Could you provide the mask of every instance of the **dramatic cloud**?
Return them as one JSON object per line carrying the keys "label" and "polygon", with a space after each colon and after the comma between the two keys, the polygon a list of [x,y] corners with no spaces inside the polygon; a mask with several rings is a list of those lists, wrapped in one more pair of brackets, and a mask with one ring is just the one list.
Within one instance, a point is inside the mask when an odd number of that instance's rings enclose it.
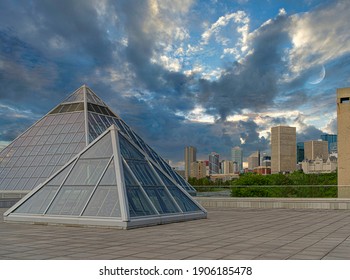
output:
{"label": "dramatic cloud", "polygon": [[208,108],[208,112],[215,114],[224,119],[231,114],[238,113],[243,109],[251,109],[255,111],[261,111],[273,103],[274,98],[278,93],[277,88],[277,83],[280,72],[284,70],[284,65],[280,51],[280,46],[288,41],[289,37],[285,29],[288,19],[285,15],[281,15],[263,26],[251,35],[251,42],[252,54],[248,55],[241,63],[237,62],[223,71],[220,78],[216,81],[200,80],[200,93],[197,98],[201,102],[203,107]]}
{"label": "dramatic cloud", "polygon": [[237,145],[243,146],[245,157],[258,149],[262,151],[269,149],[270,127],[277,125],[292,125],[297,127],[298,141],[317,139],[322,132],[336,132],[335,95],[336,88],[348,86],[350,79],[349,15],[350,5],[347,1],[313,1],[304,5],[289,3],[262,2],[265,8],[263,13],[258,5],[250,5],[249,1],[142,0],[109,0],[45,1],[1,1],[0,9],[0,144],[13,138],[83,83],[87,84],[98,94],[132,127],[153,147],[166,158],[178,163],[183,160],[183,147],[189,145],[196,145],[200,158],[205,159],[210,152],[216,151],[224,158],[229,158],[230,148]]}

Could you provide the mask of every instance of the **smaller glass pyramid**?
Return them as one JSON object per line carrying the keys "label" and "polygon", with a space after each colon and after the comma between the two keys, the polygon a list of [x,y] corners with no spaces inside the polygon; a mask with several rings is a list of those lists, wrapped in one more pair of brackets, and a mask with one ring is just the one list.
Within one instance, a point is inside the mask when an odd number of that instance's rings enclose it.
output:
{"label": "smaller glass pyramid", "polygon": [[127,134],[113,125],[73,158],[64,166],[42,184],[37,187],[4,214],[4,220],[20,222],[87,225],[129,228],[202,218],[206,218],[206,210],[191,197],[177,181],[164,171],[164,166],[160,166],[160,162],[150,159],[149,155],[129,138]]}

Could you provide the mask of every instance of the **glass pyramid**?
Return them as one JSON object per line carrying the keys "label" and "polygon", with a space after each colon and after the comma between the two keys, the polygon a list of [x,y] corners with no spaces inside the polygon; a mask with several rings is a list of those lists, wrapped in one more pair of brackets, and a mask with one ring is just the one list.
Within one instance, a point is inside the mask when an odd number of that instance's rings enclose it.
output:
{"label": "glass pyramid", "polygon": [[116,227],[124,229],[187,220],[206,218],[206,210],[191,197],[164,169],[161,163],[151,159],[148,154],[131,140],[128,135],[115,125],[111,125],[110,127],[53,175],[37,187],[4,214],[4,220],[21,222],[86,225]]}
{"label": "glass pyramid", "polygon": [[108,128],[112,125],[116,125],[126,138],[144,152],[149,160],[158,165],[160,169],[173,179],[179,185],[193,195],[197,192],[163,160],[117,115],[88,87],[84,85],[75,91],[63,101],[37,122],[20,135],[4,149],[0,153],[0,192],[22,192],[27,193],[58,170],[85,147],[92,142]]}

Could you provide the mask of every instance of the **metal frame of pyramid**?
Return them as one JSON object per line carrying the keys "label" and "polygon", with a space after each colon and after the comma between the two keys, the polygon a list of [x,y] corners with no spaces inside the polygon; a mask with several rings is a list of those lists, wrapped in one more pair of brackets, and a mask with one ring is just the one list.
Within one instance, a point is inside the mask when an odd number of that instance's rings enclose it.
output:
{"label": "metal frame of pyramid", "polygon": [[16,222],[83,225],[88,226],[101,226],[116,227],[125,229],[181,221],[206,218],[207,214],[205,209],[197,202],[164,170],[162,166],[131,140],[126,132],[116,126],[112,125],[96,139],[68,162],[62,168],[40,185],[33,190],[14,206],[4,213],[4,221],[9,222]]}
{"label": "metal frame of pyramid", "polygon": [[191,186],[179,175],[151,148],[115,113],[88,87],[83,85],[66,98],[63,102],[58,105],[29,128],[0,152],[0,194],[19,194],[23,196],[58,170],[69,160],[100,135],[111,125],[115,125],[123,132],[125,136],[157,163],[177,184],[193,195],[196,193],[195,189]]}

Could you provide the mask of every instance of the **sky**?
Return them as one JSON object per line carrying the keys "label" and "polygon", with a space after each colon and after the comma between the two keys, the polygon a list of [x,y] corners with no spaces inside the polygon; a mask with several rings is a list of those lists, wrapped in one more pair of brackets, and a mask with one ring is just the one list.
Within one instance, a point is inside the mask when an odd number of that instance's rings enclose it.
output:
{"label": "sky", "polygon": [[245,158],[258,149],[268,152],[270,148],[270,128],[279,125],[296,126],[298,142],[319,139],[322,133],[336,133],[336,89],[350,86],[350,1],[284,0],[96,0],[24,1],[0,1],[0,147],[6,145],[80,86],[85,83],[98,95],[157,152],[175,166],[183,166],[184,146],[196,146],[198,160],[206,160],[211,152],[219,153],[221,159],[230,159],[230,149],[235,146],[242,146]]}

